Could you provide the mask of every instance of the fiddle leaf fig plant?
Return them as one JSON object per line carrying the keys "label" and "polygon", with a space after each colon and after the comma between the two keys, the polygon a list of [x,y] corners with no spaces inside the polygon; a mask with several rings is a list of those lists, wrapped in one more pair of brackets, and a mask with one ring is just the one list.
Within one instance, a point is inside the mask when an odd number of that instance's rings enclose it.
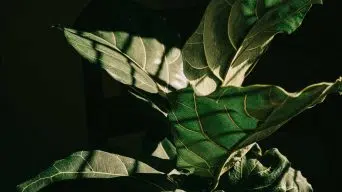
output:
{"label": "fiddle leaf fig plant", "polygon": [[[18,192],[35,192],[53,183],[65,180],[88,179],[107,179],[128,191],[258,191],[264,192],[275,191],[313,191],[312,187],[301,173],[291,167],[289,160],[276,149],[270,149],[263,153],[257,142],[271,135],[292,118],[324,101],[329,94],[342,93],[342,76],[334,82],[324,82],[310,85],[300,91],[291,93],[276,85],[241,85],[267,48],[275,35],[281,33],[290,34],[298,28],[312,5],[323,1],[317,0],[211,0],[202,16],[198,26],[188,38],[182,40],[176,30],[165,21],[163,17],[141,5],[143,0],[133,2],[117,0],[115,4],[118,18],[113,18],[116,27],[110,30],[85,30],[59,26],[71,46],[84,58],[91,63],[99,65],[116,80],[130,87],[133,95],[142,102],[149,102],[155,104],[162,114],[161,118],[169,122],[171,137],[166,136],[161,140],[153,153],[146,152],[142,157],[136,158],[122,154],[110,153],[99,150],[77,152],[66,158],[55,162],[52,166],[35,177],[17,186]],[[159,97],[165,99],[168,104],[162,104],[155,99]],[[125,145],[130,145],[127,139]]]}

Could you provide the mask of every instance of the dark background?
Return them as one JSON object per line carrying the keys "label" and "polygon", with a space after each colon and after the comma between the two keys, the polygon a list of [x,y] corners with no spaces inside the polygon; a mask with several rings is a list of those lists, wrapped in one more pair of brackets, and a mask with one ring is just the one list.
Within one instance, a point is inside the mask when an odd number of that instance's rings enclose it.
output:
{"label": "dark background", "polygon": [[[0,85],[1,113],[0,119],[2,152],[1,157],[2,190],[13,192],[15,185],[35,175],[46,168],[55,160],[60,159],[77,150],[100,147],[101,138],[106,137],[108,125],[121,119],[129,113],[128,109],[133,107],[129,100],[116,102],[124,97],[113,97],[109,106],[106,102],[109,96],[117,95],[119,91],[107,92],[109,86],[121,87],[110,80],[102,80],[104,75],[97,71],[93,73],[83,65],[81,59],[66,42],[61,32],[49,28],[54,24],[73,25],[88,0],[69,0],[49,1],[35,0],[29,1],[11,0],[6,4],[2,1],[1,12],[5,14],[5,26],[1,41]],[[342,75],[340,42],[342,33],[340,26],[338,0],[329,0],[322,6],[313,6],[300,28],[292,35],[278,35],[267,53],[263,57],[245,84],[263,83],[280,85],[289,91],[296,91],[310,84],[323,81],[334,81]],[[300,170],[313,186],[316,191],[337,191],[338,173],[336,169],[338,162],[337,154],[339,150],[338,145],[339,138],[338,131],[341,127],[342,101],[338,95],[331,95],[323,103],[305,112],[288,123],[272,136],[261,142],[264,149],[276,146],[292,163],[293,167]],[[96,87],[99,82],[106,82],[107,91]],[[177,19],[182,22],[178,26],[188,26],[187,19]],[[143,125],[141,117],[137,117],[135,127]],[[191,8],[193,15],[199,14],[202,10]],[[109,114],[110,121],[103,119],[103,114]],[[106,130],[101,132],[95,130],[95,125],[100,125],[99,129]],[[89,76],[93,74],[98,77]]]}

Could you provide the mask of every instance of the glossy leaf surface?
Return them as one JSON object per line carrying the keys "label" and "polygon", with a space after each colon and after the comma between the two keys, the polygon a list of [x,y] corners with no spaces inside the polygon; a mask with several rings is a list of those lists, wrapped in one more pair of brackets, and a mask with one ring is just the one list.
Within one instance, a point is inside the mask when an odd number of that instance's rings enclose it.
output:
{"label": "glossy leaf surface", "polygon": [[238,87],[230,86],[222,88],[210,96],[205,97],[196,95],[191,88],[181,90],[181,91],[169,94],[172,110],[169,114],[169,118],[172,123],[177,151],[177,164],[179,168],[186,169],[198,175],[215,178],[222,174],[222,169],[226,167],[225,163],[233,152],[255,142],[267,137],[278,129],[289,120],[305,110],[321,103],[328,94],[342,91],[341,78],[334,83],[320,83],[309,86],[299,92],[293,93],[289,93],[279,87],[272,85],[256,85],[245,87]]}

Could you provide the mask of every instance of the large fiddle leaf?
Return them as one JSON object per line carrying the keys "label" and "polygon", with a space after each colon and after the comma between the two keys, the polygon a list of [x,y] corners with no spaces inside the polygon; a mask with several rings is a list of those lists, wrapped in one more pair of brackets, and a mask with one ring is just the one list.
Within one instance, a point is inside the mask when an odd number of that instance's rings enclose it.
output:
{"label": "large fiddle leaf", "polygon": [[[88,179],[92,178],[97,179],[105,179],[123,177],[132,178],[132,181],[139,181],[142,190],[163,191],[170,191],[175,189],[175,187],[171,182],[160,182],[164,179],[160,179],[160,181],[154,181],[149,179],[149,175],[154,174],[154,177],[165,178],[165,181],[167,180],[165,175],[144,163],[128,157],[122,156],[101,151],[81,151],[75,153],[64,159],[55,162],[52,166],[35,177],[17,186],[18,192],[35,192],[53,183],[65,180],[84,179]],[[146,173],[148,175],[142,176]]]}
{"label": "large fiddle leaf", "polygon": [[191,83],[198,95],[208,95],[221,85],[225,86],[229,85],[240,86],[245,78],[264,52],[275,35],[279,33],[291,33],[297,29],[301,24],[306,14],[313,3],[318,3],[317,1],[307,0],[212,0],[208,6],[200,24],[194,33],[188,40],[182,50],[184,62],[184,73]]}
{"label": "large fiddle leaf", "polygon": [[313,191],[312,187],[302,175],[300,171],[294,170],[287,158],[276,149],[269,149],[264,154],[256,143],[248,153],[227,172],[221,177],[218,189],[226,191],[242,192],[246,191],[259,192],[269,191],[276,192],[282,192],[286,191],[297,192],[311,192]]}
{"label": "large fiddle leaf", "polygon": [[336,92],[342,92],[342,77],[334,83],[320,83],[309,86],[299,92],[293,93],[289,93],[277,86],[271,85],[256,85],[245,87],[240,87],[230,86],[221,88],[216,92],[209,96],[197,96],[190,87],[168,95],[172,109],[169,114],[169,118],[172,124],[175,138],[174,140],[177,150],[177,165],[179,168],[186,169],[197,175],[208,177],[213,177],[217,179],[224,171],[228,170],[226,163],[234,152],[248,145],[265,138],[274,132],[289,120],[303,111],[323,101],[328,94]]}

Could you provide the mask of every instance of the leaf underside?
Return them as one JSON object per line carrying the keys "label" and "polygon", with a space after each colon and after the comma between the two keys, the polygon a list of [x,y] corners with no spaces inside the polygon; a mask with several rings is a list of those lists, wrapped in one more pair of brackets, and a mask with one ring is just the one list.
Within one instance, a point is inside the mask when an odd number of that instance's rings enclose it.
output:
{"label": "leaf underside", "polygon": [[165,186],[161,183],[156,183],[147,179],[148,177],[143,177],[137,176],[142,173],[154,174],[164,179],[165,175],[144,163],[128,157],[118,155],[96,150],[97,151],[83,151],[77,152],[64,159],[55,162],[52,166],[35,177],[17,186],[17,190],[20,192],[35,192],[47,186],[56,182],[65,180],[84,179],[94,178],[99,179],[105,179],[121,177],[127,177],[132,178],[135,180],[139,180],[155,190],[160,191],[165,190],[171,186],[174,187],[170,183]]}
{"label": "leaf underside", "polygon": [[320,83],[309,86],[297,93],[289,93],[279,87],[271,85],[256,85],[245,87],[228,86],[220,89],[211,95],[206,97],[196,95],[191,88],[185,89],[168,95],[171,105],[172,110],[169,114],[169,118],[172,124],[175,140],[174,140],[177,150],[177,167],[188,170],[199,176],[218,178],[222,173],[222,169],[226,167],[225,163],[231,154],[235,151],[255,142],[265,138],[274,132],[289,120],[303,111],[323,101],[328,94],[342,91],[341,78],[334,83]]}
{"label": "leaf underside", "polygon": [[240,86],[245,78],[253,68],[261,56],[266,50],[274,36],[279,33],[285,33],[290,34],[300,26],[306,14],[309,10],[313,2],[310,0],[212,0],[208,6],[200,24],[195,32],[188,40],[182,50],[184,62],[184,71],[185,75],[190,81],[195,91],[199,95],[207,95],[215,91],[217,87],[231,85],[236,86]]}
{"label": "leaf underside", "polygon": [[168,27],[163,19],[158,15],[153,14],[139,6],[134,6],[128,1],[117,2],[120,9],[117,9],[115,15],[120,18],[113,19],[113,29],[107,31],[103,30],[93,31],[86,31],[67,28],[63,28],[64,33],[67,40],[81,56],[93,63],[100,64],[113,78],[122,83],[150,93],[159,93],[163,94],[178,89],[184,88],[188,85],[188,81],[184,75],[183,70],[183,64],[180,47],[180,40],[179,35]]}

